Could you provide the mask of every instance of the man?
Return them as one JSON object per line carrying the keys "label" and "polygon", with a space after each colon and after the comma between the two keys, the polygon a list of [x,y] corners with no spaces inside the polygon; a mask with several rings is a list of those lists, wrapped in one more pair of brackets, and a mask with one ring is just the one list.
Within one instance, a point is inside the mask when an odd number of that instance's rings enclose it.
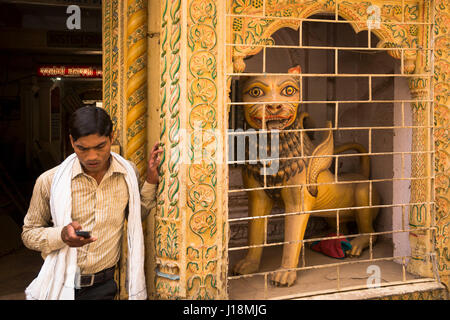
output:
{"label": "man", "polygon": [[[133,207],[133,212],[140,212],[141,216],[137,224],[137,238],[142,239],[141,219],[145,218],[156,203],[156,190],[159,177],[158,173],[159,155],[158,142],[151,150],[146,178],[142,186],[137,185],[138,175],[136,167],[117,155],[111,153],[112,135],[112,122],[106,111],[101,108],[89,106],[76,110],[70,118],[69,127],[70,140],[76,155],[73,160],[73,164],[67,159],[60,165],[43,173],[36,181],[29,209],[24,220],[22,238],[26,247],[39,251],[46,260],[44,266],[49,278],[56,283],[43,294],[36,287],[43,287],[48,281],[41,279],[41,285],[34,284],[35,293],[27,287],[29,297],[39,299],[56,299],[73,297],[77,300],[88,299],[113,299],[118,289],[113,277],[115,267],[120,257],[121,247],[121,239],[125,218],[130,223],[131,215],[130,198],[139,200],[140,187],[140,211]],[[68,209],[60,209],[60,216],[56,215],[63,196],[56,196],[62,187],[57,184],[64,176],[62,167],[67,161],[69,176],[67,185],[70,193],[66,202],[70,202]],[[57,276],[47,269],[57,270],[58,264],[56,258],[59,253],[59,263],[65,267],[65,278],[57,283]],[[75,248],[77,272],[69,268],[70,252],[69,248]],[[71,285],[70,271],[74,274],[74,294],[65,295],[61,293],[67,285]],[[61,215],[67,214],[66,210],[71,211],[68,224],[61,224]],[[76,231],[89,231],[90,235],[85,237],[77,236]],[[141,265],[139,270],[143,270],[143,257],[136,257]],[[54,263],[48,262],[51,267],[46,266],[47,258],[50,254]],[[140,293],[140,297],[146,297],[146,293]],[[133,190],[133,181],[137,187]],[[53,220],[59,220],[57,226]],[[68,257],[61,257],[64,252]]]}

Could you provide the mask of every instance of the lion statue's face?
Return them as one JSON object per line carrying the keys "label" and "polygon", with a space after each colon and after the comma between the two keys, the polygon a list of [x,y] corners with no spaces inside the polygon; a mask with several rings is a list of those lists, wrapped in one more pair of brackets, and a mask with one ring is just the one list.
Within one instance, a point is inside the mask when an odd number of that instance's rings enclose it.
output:
{"label": "lion statue's face", "polygon": [[[280,76],[262,76],[250,77],[245,81],[242,94],[244,102],[272,102],[269,104],[245,104],[244,109],[245,119],[250,126],[256,129],[281,130],[290,126],[295,120],[297,115],[298,103],[300,99],[300,92],[299,77],[286,75]],[[299,66],[289,69],[288,74],[300,74],[300,67]]]}

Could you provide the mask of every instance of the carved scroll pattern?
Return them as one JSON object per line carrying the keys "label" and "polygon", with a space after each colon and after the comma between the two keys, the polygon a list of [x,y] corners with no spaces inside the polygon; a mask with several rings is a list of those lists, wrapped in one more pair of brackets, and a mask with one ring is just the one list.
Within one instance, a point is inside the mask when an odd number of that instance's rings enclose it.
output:
{"label": "carved scroll pattern", "polygon": [[194,0],[189,2],[187,28],[187,51],[188,69],[187,80],[188,99],[190,108],[188,133],[189,147],[188,153],[190,162],[188,176],[187,202],[188,208],[186,217],[188,225],[187,231],[186,266],[186,298],[191,299],[214,299],[218,296],[217,278],[219,258],[218,220],[217,190],[216,154],[219,143],[215,131],[217,127],[218,90],[217,83],[217,59],[218,53],[217,44],[218,38],[217,31],[217,2],[212,0]]}
{"label": "carved scroll pattern", "polygon": [[141,178],[145,177],[146,163],[146,119],[147,97],[147,36],[147,0],[128,0],[127,5],[126,54],[126,95],[127,115],[126,113],[127,142],[125,152],[126,158],[134,162],[138,168]]}
{"label": "carved scroll pattern", "polygon": [[435,127],[434,134],[435,158],[435,194],[436,216],[437,231],[436,232],[436,246],[438,270],[440,274],[441,281],[446,284],[448,289],[450,286],[450,254],[449,250],[450,244],[450,136],[450,60],[449,52],[450,44],[450,4],[445,0],[434,0],[435,23],[433,31],[434,35],[434,76],[433,80],[434,94],[434,123]]}
{"label": "carved scroll pattern", "polygon": [[118,0],[110,0],[104,2],[103,7],[103,61],[103,106],[110,116],[113,123],[113,131],[116,143],[122,145],[123,141],[120,141],[123,124],[121,120],[123,112],[119,106],[120,104],[119,84],[120,64],[119,59],[122,52],[119,48],[120,43],[119,38],[120,29],[119,28],[119,4]]}
{"label": "carved scroll pattern", "polygon": [[181,0],[170,1],[166,0],[161,3],[161,35],[160,39],[161,55],[160,59],[161,65],[160,98],[160,140],[163,151],[161,155],[160,172],[160,179],[158,189],[158,207],[155,225],[155,240],[157,269],[156,274],[156,299],[179,299],[183,295],[180,289],[180,262],[181,220],[179,204],[180,183],[179,179],[180,157],[180,113],[179,109],[180,93],[180,66],[181,60],[180,56],[181,24],[180,14]]}

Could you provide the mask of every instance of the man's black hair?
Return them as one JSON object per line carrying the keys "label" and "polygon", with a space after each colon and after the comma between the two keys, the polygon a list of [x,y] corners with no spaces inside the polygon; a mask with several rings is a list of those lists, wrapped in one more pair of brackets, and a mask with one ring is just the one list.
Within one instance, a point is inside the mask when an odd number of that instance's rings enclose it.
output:
{"label": "man's black hair", "polygon": [[90,135],[95,134],[102,136],[110,137],[112,132],[113,125],[110,117],[107,112],[103,109],[95,106],[86,106],[76,110],[71,116],[69,122],[69,132],[73,139],[75,141],[82,137]]}

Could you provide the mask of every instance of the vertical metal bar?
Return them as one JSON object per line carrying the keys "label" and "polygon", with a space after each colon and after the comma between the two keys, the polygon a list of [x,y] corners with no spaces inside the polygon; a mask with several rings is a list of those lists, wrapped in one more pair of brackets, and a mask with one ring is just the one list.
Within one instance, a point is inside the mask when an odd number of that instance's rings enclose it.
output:
{"label": "vertical metal bar", "polygon": [[339,59],[338,61],[339,51],[336,47],[335,49],[335,73],[336,75],[339,74],[338,69],[339,69],[338,67]]}
{"label": "vertical metal bar", "polygon": [[338,21],[339,11],[338,13],[338,9],[339,3],[338,5],[339,0],[335,0],[335,21]]}
{"label": "vertical metal bar", "polygon": [[336,155],[335,158],[335,175],[334,173],[335,179],[335,183],[339,182],[338,181],[338,167],[339,159],[339,155]]}
{"label": "vertical metal bar", "polygon": [[406,280],[406,259],[404,255],[402,258],[402,281],[405,282]]}
{"label": "vertical metal bar", "polygon": [[302,47],[303,45],[303,19],[300,23],[299,28],[299,47]]}
{"label": "vertical metal bar", "polygon": [[299,94],[300,98],[300,102],[303,102],[304,101],[303,94],[303,77],[301,72],[300,75],[300,79],[299,77],[300,85],[300,90]]}
{"label": "vertical metal bar", "polygon": [[339,119],[338,115],[339,111],[339,102],[335,102],[335,124],[334,128],[337,129],[338,129],[338,120],[339,122],[338,118]]}
{"label": "vertical metal bar", "polygon": [[263,109],[262,130],[267,130],[266,125],[266,104],[264,104],[262,105]]}
{"label": "vertical metal bar", "polygon": [[338,236],[340,233],[340,211],[339,208],[336,212],[336,225],[337,223],[336,232]]}
{"label": "vertical metal bar", "polygon": [[305,251],[305,245],[303,240],[302,243],[302,267],[305,267],[306,266]]}
{"label": "vertical metal bar", "polygon": [[265,75],[266,71],[266,48],[264,45],[263,50],[263,72]]}
{"label": "vertical metal bar", "polygon": [[402,210],[402,229],[403,231],[406,230],[405,227],[405,205],[403,205],[401,206]]}
{"label": "vertical metal bar", "polygon": [[404,48],[399,49],[401,50],[401,75],[404,75]]}
{"label": "vertical metal bar", "polygon": [[[267,181],[266,166],[266,162],[267,161],[263,160],[263,165],[264,181],[264,187],[267,188]],[[260,160],[261,162],[261,159]]]}
{"label": "vertical metal bar", "polygon": [[373,97],[372,96],[372,77],[370,74],[368,78],[369,82],[369,101],[372,101]]}
{"label": "vertical metal bar", "polygon": [[267,300],[268,298],[268,275],[266,272],[264,275],[264,300]]}
{"label": "vertical metal bar", "polygon": [[402,120],[401,124],[402,122],[402,127],[405,127],[405,118],[404,105],[404,101],[402,101],[401,105],[402,107],[401,112]]}
{"label": "vertical metal bar", "polygon": [[373,260],[373,237],[372,233],[370,233],[369,244],[369,249],[370,255],[369,260]]}
{"label": "vertical metal bar", "polygon": [[268,223],[268,219],[266,216],[264,219],[264,245],[267,245],[267,237]]}
{"label": "vertical metal bar", "polygon": [[337,291],[340,291],[341,290],[340,283],[340,268],[338,264],[337,267]]}
{"label": "vertical metal bar", "polygon": [[304,138],[304,134],[307,134],[302,130],[301,129],[300,134],[301,142],[300,140],[301,148],[301,157],[302,157],[306,156],[304,154],[304,142],[303,144]]}
{"label": "vertical metal bar", "polygon": [[401,153],[401,179],[404,179],[405,177],[404,173],[405,165],[405,158],[404,160],[405,154],[403,153]]}

